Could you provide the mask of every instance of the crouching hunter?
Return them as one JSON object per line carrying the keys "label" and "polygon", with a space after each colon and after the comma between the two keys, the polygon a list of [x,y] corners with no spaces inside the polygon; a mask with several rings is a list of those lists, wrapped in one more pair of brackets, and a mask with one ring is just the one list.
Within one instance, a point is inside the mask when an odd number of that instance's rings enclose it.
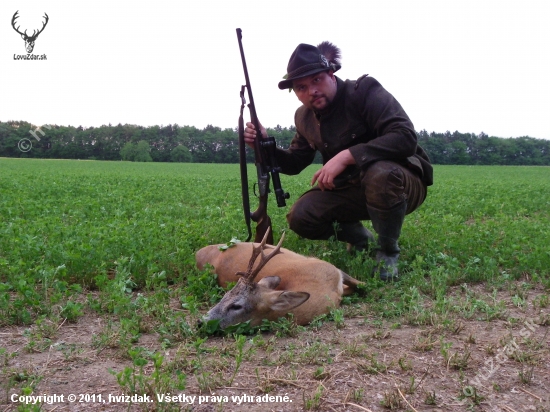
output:
{"label": "crouching hunter", "polygon": [[[333,236],[348,244],[349,249],[359,252],[367,249],[375,240],[373,234],[362,225],[361,221],[370,219],[377,234],[375,271],[384,282],[398,279],[399,237],[405,216],[418,208],[426,198],[427,188],[433,181],[433,171],[428,156],[417,143],[417,136],[411,121],[397,100],[373,78],[365,75],[355,80],[342,80],[333,74],[340,69],[340,50],[328,41],[316,46],[301,43],[291,55],[284,80],[278,83],[279,90],[292,89],[302,104],[295,113],[296,133],[288,149],[276,149],[276,159],[283,173],[291,175],[297,174],[312,163],[317,150],[322,154],[323,166],[313,176],[311,182],[313,188],[302,195],[293,205],[287,216],[289,227],[300,236],[310,239],[325,240]],[[247,123],[244,134],[245,142],[252,148],[256,135],[253,123]],[[262,127],[261,134],[266,137],[266,130]]]}

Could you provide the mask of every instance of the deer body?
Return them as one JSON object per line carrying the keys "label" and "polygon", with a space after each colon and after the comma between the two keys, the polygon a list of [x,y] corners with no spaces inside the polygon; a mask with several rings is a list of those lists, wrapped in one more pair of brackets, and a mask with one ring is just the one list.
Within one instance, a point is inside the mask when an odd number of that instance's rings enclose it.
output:
{"label": "deer body", "polygon": [[[329,263],[315,258],[306,257],[280,247],[282,240],[277,247],[265,246],[265,238],[263,243],[240,243],[224,251],[219,250],[219,245],[206,246],[196,253],[197,266],[202,270],[207,263],[214,267],[220,286],[226,287],[229,282],[237,282],[234,288],[227,293],[218,304],[207,313],[204,320],[218,319],[222,328],[234,324],[250,320],[253,326],[260,324],[262,319],[275,320],[289,313],[293,313],[295,322],[301,325],[309,323],[317,316],[327,313],[333,308],[338,307],[343,295],[351,293],[359,282]],[[250,281],[246,275],[255,271],[256,282]],[[261,251],[262,261],[256,265],[254,261]],[[248,273],[237,273],[248,266]],[[272,252],[267,258],[263,251]]]}

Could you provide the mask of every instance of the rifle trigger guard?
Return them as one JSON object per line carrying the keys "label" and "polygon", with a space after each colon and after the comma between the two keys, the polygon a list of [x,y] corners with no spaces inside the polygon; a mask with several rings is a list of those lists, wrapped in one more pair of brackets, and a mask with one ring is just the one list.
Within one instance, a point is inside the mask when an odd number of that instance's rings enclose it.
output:
{"label": "rifle trigger guard", "polygon": [[254,182],[253,187],[253,192],[256,197],[260,197],[259,196],[256,192],[257,182]]}

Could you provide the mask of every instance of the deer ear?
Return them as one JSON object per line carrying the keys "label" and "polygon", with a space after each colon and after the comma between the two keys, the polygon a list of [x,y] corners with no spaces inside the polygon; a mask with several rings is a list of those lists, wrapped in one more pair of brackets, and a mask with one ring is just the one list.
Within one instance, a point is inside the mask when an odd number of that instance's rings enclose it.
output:
{"label": "deer ear", "polygon": [[306,292],[297,292],[285,291],[280,293],[278,297],[271,303],[271,309],[274,311],[288,311],[293,309],[299,306],[309,299],[310,294]]}
{"label": "deer ear", "polygon": [[270,289],[274,289],[280,284],[281,280],[282,279],[278,276],[268,276],[263,278],[257,282],[258,284],[268,288]]}

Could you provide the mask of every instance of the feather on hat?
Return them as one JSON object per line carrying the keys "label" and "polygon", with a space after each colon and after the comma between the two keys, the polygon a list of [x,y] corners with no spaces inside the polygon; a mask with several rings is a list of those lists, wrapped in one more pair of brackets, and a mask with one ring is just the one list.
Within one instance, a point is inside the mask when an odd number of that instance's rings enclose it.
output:
{"label": "feather on hat", "polygon": [[330,42],[324,41],[316,47],[308,44],[299,44],[291,56],[287,68],[287,74],[282,78],[286,79],[278,83],[278,87],[282,90],[292,88],[292,84],[293,80],[311,75],[319,72],[331,70],[335,72],[341,68],[340,60],[341,58],[341,53],[340,49]]}

